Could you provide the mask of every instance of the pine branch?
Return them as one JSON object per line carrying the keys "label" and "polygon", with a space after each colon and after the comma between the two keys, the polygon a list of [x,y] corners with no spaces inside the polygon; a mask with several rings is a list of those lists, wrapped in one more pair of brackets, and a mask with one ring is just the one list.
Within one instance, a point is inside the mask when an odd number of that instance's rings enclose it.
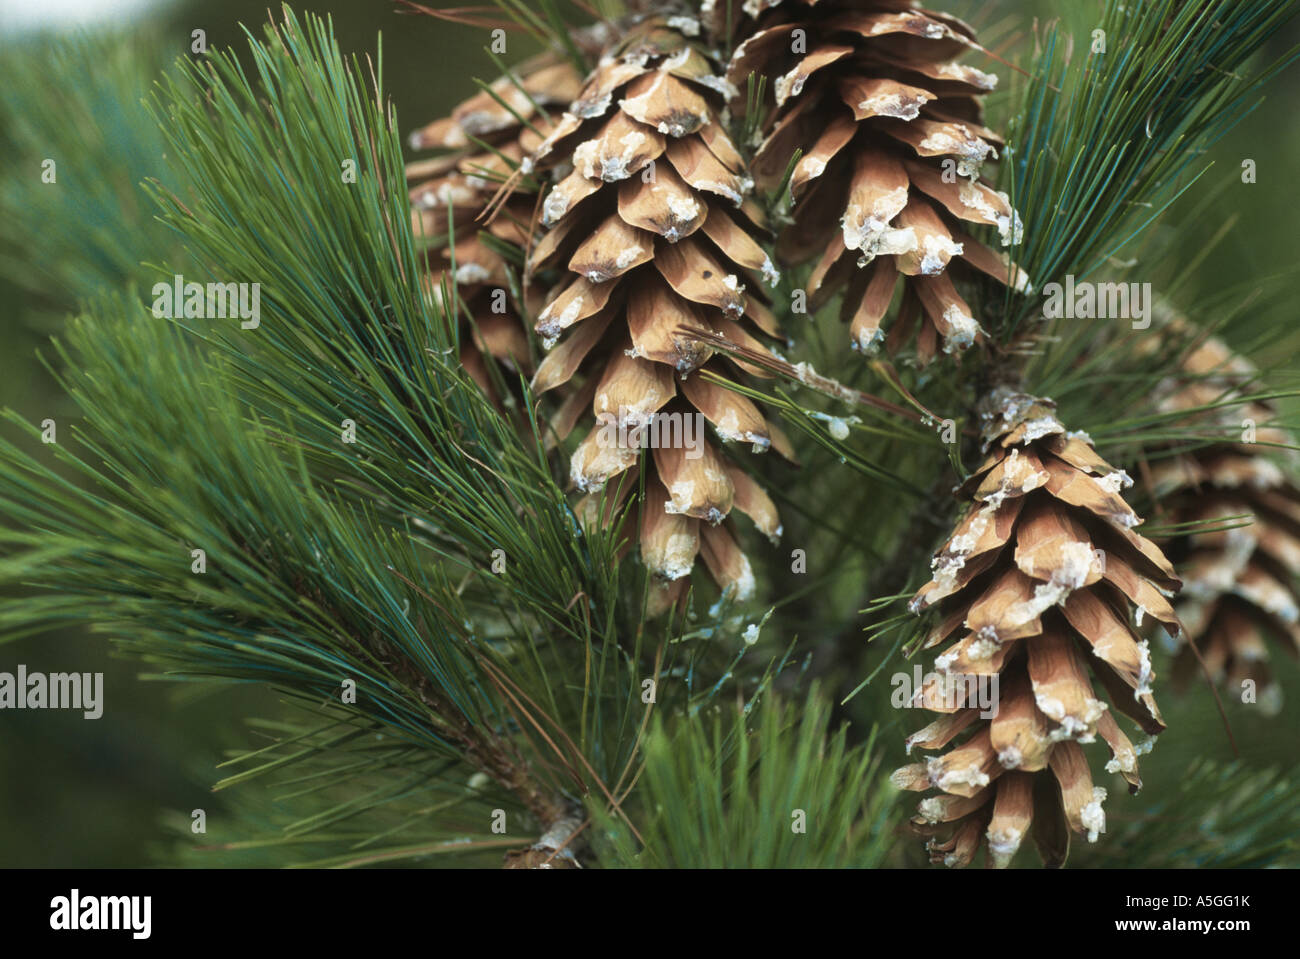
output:
{"label": "pine branch", "polygon": [[[1004,165],[1011,201],[1023,214],[1025,242],[1013,255],[1038,289],[1069,274],[1083,281],[1118,256],[1205,171],[1193,171],[1197,158],[1248,112],[1261,85],[1294,60],[1300,51],[1292,51],[1260,70],[1247,70],[1251,60],[1273,33],[1297,12],[1295,0],[1273,0],[1244,4],[1232,0],[1108,2],[1095,33],[1070,56],[1075,40],[1058,27],[1046,30],[1032,80],[1023,86],[1011,128],[1013,162]],[[1008,289],[995,334],[1004,343],[1017,336],[1038,306],[1038,297]]]}
{"label": "pine branch", "polygon": [[[174,836],[158,852],[165,861],[180,860],[200,867],[278,865],[291,853],[295,866],[350,867],[372,864],[416,863],[497,866],[505,849],[519,844],[519,838],[492,832],[493,810],[503,810],[508,821],[527,812],[516,796],[482,773],[467,775],[463,765],[391,737],[381,724],[363,722],[335,707],[321,707],[285,720],[250,722],[250,727],[267,745],[232,757],[224,766],[237,770],[215,785],[217,810],[208,817],[206,833],[194,836],[188,816],[173,816],[169,824]],[[267,780],[262,791],[246,788],[258,778]]]}
{"label": "pine branch", "polygon": [[[67,387],[88,417],[80,454],[55,446],[74,486],[39,464],[25,448],[10,444],[1,486],[12,556],[7,576],[60,590],[7,605],[1,622],[10,636],[76,620],[127,635],[122,645],[183,677],[273,682],[309,700],[337,699],[345,678],[358,684],[357,712],[413,744],[476,765],[519,796],[542,825],[568,807],[564,789],[583,791],[594,767],[566,780],[522,756],[534,748],[501,685],[511,684],[567,721],[592,708],[590,691],[555,682],[585,660],[587,684],[604,680],[603,696],[635,702],[641,677],[635,652],[619,649],[610,539],[582,534],[546,467],[525,450],[483,397],[444,358],[448,330],[419,296],[394,116],[358,61],[344,66],[327,23],[286,14],[284,27],[251,44],[259,90],[229,53],[182,68],[185,80],[167,80],[156,99],[171,145],[191,180],[184,200],[156,186],[170,222],[220,281],[261,284],[261,325],[245,331],[234,321],[177,320],[184,333],[123,300],[101,303],[69,336]],[[630,723],[600,724],[597,739],[571,748],[619,763]],[[344,417],[360,424],[355,451],[339,441]],[[209,569],[190,573],[190,549],[205,549]],[[505,573],[492,572],[493,550],[504,550]],[[357,183],[339,174],[348,160],[357,164]]]}
{"label": "pine branch", "polygon": [[844,729],[828,733],[829,708],[814,690],[803,705],[767,701],[752,729],[747,727],[748,708],[722,707],[722,715],[697,713],[665,719],[657,715],[646,741],[644,766],[639,772],[639,801],[644,807],[640,844],[610,816],[597,814],[598,855],[605,864],[651,868],[728,868],[868,867],[880,865],[892,842],[896,815],[893,792],[881,776],[874,738],[850,747]]}

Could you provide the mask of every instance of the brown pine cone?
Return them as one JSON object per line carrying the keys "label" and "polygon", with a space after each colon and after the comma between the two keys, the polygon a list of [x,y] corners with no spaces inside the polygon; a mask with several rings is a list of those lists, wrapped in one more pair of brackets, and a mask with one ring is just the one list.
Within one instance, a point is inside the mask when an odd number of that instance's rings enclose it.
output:
{"label": "brown pine cone", "polygon": [[[765,350],[761,337],[780,337],[777,321],[757,290],[778,277],[761,243],[764,215],[746,196],[751,188],[742,159],[725,131],[722,114],[729,91],[717,64],[691,40],[693,20],[656,17],[636,23],[601,61],[546,140],[522,165],[526,174],[549,170],[557,180],[542,205],[542,222],[549,229],[528,257],[528,281],[550,288],[534,327],[549,351],[532,380],[536,393],[560,389],[565,400],[552,425],[561,439],[583,418],[588,432],[571,457],[572,484],[589,495],[579,512],[586,521],[607,520],[638,482],[635,466],[644,470],[645,497],[639,534],[641,557],[664,588],[655,592],[654,608],[664,609],[682,595],[698,552],[719,585],[742,600],[754,591],[752,568],[728,526],[734,506],[775,542],[781,530],[777,509],[757,483],[702,434],[706,419],[720,440],[793,456],[787,440],[751,401],[702,377],[708,369],[736,379],[742,368],[689,336],[691,331],[720,333],[734,343]],[[604,516],[595,517],[597,494],[617,477]]]}
{"label": "brown pine cone", "polygon": [[[742,89],[751,74],[767,77],[773,101],[760,127],[764,138],[753,163],[754,178],[765,189],[779,186],[800,149],[789,186],[794,197],[793,223],[781,234],[776,253],[782,265],[817,260],[807,289],[814,309],[844,287],[841,316],[850,323],[854,349],[873,353],[883,341],[892,354],[912,342],[923,365],[938,353],[962,352],[984,334],[955,283],[973,277],[972,269],[1027,289],[1027,277],[1004,257],[969,236],[962,223],[995,226],[1004,245],[1019,241],[1020,221],[1004,193],[996,192],[981,176],[982,166],[1004,142],[981,124],[980,96],[994,87],[997,77],[955,60],[977,46],[971,27],[948,15],[917,9],[901,0],[752,0],[735,6],[730,32],[738,42],[727,76]],[[881,326],[894,300],[900,274],[904,279],[897,316],[887,334]],[[727,27],[720,3],[713,8],[715,29]]]}
{"label": "brown pine cone", "polygon": [[[1107,771],[1121,773],[1134,793],[1140,786],[1136,748],[1117,723],[1112,706],[1153,737],[1165,728],[1151,691],[1154,674],[1146,641],[1137,632],[1147,615],[1175,634],[1181,627],[1166,594],[1180,587],[1172,566],[1156,546],[1132,530],[1140,521],[1119,493],[1132,480],[1102,460],[1084,435],[1066,433],[1049,401],[1001,390],[992,396],[984,430],[989,457],[959,491],[972,502],[963,520],[933,562],[933,577],[911,601],[913,612],[939,607],[941,618],[924,643],[927,649],[957,638],[935,661],[936,672],[923,685],[913,702],[942,716],[908,738],[906,747],[947,751],[894,772],[893,781],[903,789],[940,791],[921,802],[912,826],[929,837],[932,862],[967,866],[984,840],[992,866],[1006,866],[1031,830],[1043,861],[1056,867],[1065,861],[1071,830],[1094,841],[1106,826],[1101,804],[1107,790],[1094,784],[1084,748],[1100,735],[1111,751]],[[977,701],[978,683],[997,696]]]}
{"label": "brown pine cone", "polygon": [[[1274,645],[1294,656],[1300,651],[1300,492],[1282,467],[1295,464],[1287,449],[1294,441],[1285,431],[1266,425],[1277,418],[1269,403],[1239,401],[1247,385],[1258,376],[1254,367],[1218,339],[1208,338],[1187,355],[1180,376],[1167,383],[1160,407],[1168,411],[1184,411],[1212,440],[1152,464],[1153,492],[1165,512],[1166,525],[1202,527],[1170,538],[1165,545],[1186,582],[1176,608],[1213,678],[1235,695],[1242,694],[1245,682],[1253,683],[1256,701],[1271,713],[1281,709],[1282,695],[1269,667],[1269,649]],[[1202,674],[1193,651],[1183,642],[1174,662],[1173,677],[1176,686],[1185,686]]]}

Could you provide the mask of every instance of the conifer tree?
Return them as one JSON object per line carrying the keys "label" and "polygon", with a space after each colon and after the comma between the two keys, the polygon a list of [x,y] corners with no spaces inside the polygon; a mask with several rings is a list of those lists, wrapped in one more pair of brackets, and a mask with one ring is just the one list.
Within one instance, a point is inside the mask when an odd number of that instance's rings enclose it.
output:
{"label": "conifer tree", "polygon": [[[0,250],[5,276],[68,315],[43,356],[78,415],[52,429],[11,411],[0,444],[0,638],[18,640],[70,623],[91,627],[155,676],[197,684],[256,683],[281,695],[283,710],[249,720],[249,744],[220,781],[233,811],[200,850],[174,816],[162,860],[190,864],[442,865],[565,868],[1297,865],[1295,759],[1268,750],[1203,755],[1222,718],[1265,744],[1283,736],[1280,691],[1297,678],[1270,650],[1297,651],[1300,479],[1284,418],[1295,406],[1286,277],[1206,296],[1177,241],[1217,204],[1205,158],[1295,55],[1269,53],[1296,0],[1116,0],[1039,24],[1013,4],[978,5],[963,19],[900,0],[606,0],[597,4],[499,0],[491,18],[460,8],[439,15],[484,26],[493,75],[441,117],[409,116],[386,85],[383,52],[344,54],[330,20],[285,8],[238,48],[185,57],[164,70],[114,59],[67,109],[83,117],[114,103],[131,157],[89,141],[81,159],[39,96],[47,64],[68,81],[101,52],[87,41],[15,56],[3,105],[8,149],[25,170],[58,145],[61,174],[91,193],[40,192],[10,170],[0,180],[0,211],[21,238]],[[437,46],[436,10],[406,3]]]}

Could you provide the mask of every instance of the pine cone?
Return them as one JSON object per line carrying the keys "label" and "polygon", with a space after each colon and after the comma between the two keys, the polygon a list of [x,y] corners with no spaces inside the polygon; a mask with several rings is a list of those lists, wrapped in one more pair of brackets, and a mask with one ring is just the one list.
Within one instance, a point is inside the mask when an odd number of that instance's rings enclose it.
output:
{"label": "pine cone", "polygon": [[[750,564],[728,527],[733,506],[748,516],[774,542],[781,528],[774,503],[746,472],[728,461],[702,432],[705,418],[721,439],[793,456],[787,440],[750,400],[706,380],[699,371],[712,369],[735,379],[739,367],[686,334],[692,331],[720,333],[735,344],[766,350],[759,336],[780,336],[774,315],[756,292],[761,282],[775,283],[776,272],[759,242],[765,218],[746,196],[752,185],[721,120],[728,89],[717,65],[688,38],[699,27],[687,18],[654,18],[638,23],[604,56],[552,133],[523,165],[524,173],[550,169],[558,180],[545,196],[541,220],[548,230],[527,261],[530,283],[556,276],[534,328],[549,351],[532,380],[537,394],[561,388],[566,399],[553,424],[561,439],[575,426],[583,407],[590,406],[597,422],[571,456],[571,482],[588,496],[578,511],[586,521],[607,520],[637,482],[633,467],[644,466],[645,497],[639,538],[642,560],[664,586],[652,604],[662,610],[682,595],[698,552],[719,584],[742,599],[754,590]],[[664,425],[698,428],[699,446],[660,442]],[[618,476],[604,516],[595,517],[596,494]],[[657,446],[641,458],[640,441]]]}
{"label": "pine cone", "polygon": [[[1181,629],[1166,593],[1180,586],[1172,566],[1156,546],[1132,530],[1140,521],[1118,492],[1132,481],[1100,458],[1085,435],[1066,433],[1049,401],[998,390],[990,402],[985,437],[992,454],[959,491],[972,505],[933,563],[933,577],[911,601],[913,612],[940,606],[942,620],[928,635],[924,648],[936,647],[962,630],[966,634],[943,653],[913,702],[943,716],[907,739],[907,749],[949,750],[927,761],[903,767],[892,774],[895,785],[912,790],[939,789],[939,795],[921,801],[913,826],[929,836],[932,862],[967,866],[985,837],[992,866],[1007,866],[1031,826],[1042,859],[1053,867],[1065,862],[1071,829],[1094,841],[1104,829],[1104,789],[1094,784],[1083,747],[1100,735],[1112,753],[1106,771],[1121,773],[1135,793],[1140,786],[1135,748],[1093,686],[1104,690],[1112,705],[1153,737],[1165,728],[1150,689],[1154,675],[1146,642],[1134,631],[1148,614],[1173,634]],[[997,676],[994,710],[976,708],[971,683]]]}
{"label": "pine cone", "polygon": [[406,168],[416,236],[425,236],[425,293],[441,306],[444,282],[456,294],[461,332],[461,365],[488,395],[495,395],[484,359],[489,355],[508,369],[532,372],[527,333],[521,317],[529,312],[511,296],[503,247],[524,251],[532,244],[537,183],[522,177],[505,207],[489,224],[480,219],[501,187],[551,128],[550,108],[561,108],[579,94],[582,79],[573,66],[552,54],[541,54],[456,107],[450,116],[436,120],[410,135],[411,148],[451,151],[434,158],[412,162]]}
{"label": "pine cone", "polygon": [[[1263,425],[1277,418],[1274,408],[1261,402],[1232,402],[1258,374],[1254,367],[1219,340],[1210,338],[1193,350],[1182,364],[1183,377],[1170,384],[1160,405],[1167,411],[1192,411],[1193,422],[1221,439],[1152,464],[1153,490],[1169,525],[1208,524],[1214,530],[1185,533],[1170,539],[1166,546],[1187,583],[1176,608],[1213,678],[1238,694],[1246,680],[1254,681],[1258,703],[1271,713],[1281,709],[1282,696],[1269,667],[1269,639],[1294,656],[1300,649],[1300,493],[1270,454],[1280,455],[1275,446],[1294,443],[1285,431]],[[1201,672],[1193,651],[1184,642],[1174,662],[1173,677],[1176,686],[1185,686]],[[1253,441],[1234,441],[1253,432]]]}
{"label": "pine cone", "polygon": [[769,77],[775,104],[761,128],[765,136],[752,165],[756,183],[767,189],[779,187],[798,149],[803,151],[791,178],[794,223],[780,235],[776,259],[786,265],[817,259],[807,289],[813,309],[846,286],[841,308],[855,349],[873,353],[887,336],[881,325],[893,300],[900,273],[905,279],[899,309],[885,345],[892,354],[914,339],[919,363],[929,363],[941,345],[945,353],[961,352],[979,339],[983,332],[954,283],[979,271],[1024,290],[1028,285],[1024,273],[962,230],[961,222],[996,226],[1004,245],[1019,241],[1020,221],[1006,197],[982,180],[980,169],[1004,141],[981,125],[980,95],[996,86],[997,77],[954,60],[977,45],[972,29],[952,16],[915,9],[903,0],[752,0],[734,7],[731,35],[740,41],[728,70],[729,79],[738,87],[752,74]]}

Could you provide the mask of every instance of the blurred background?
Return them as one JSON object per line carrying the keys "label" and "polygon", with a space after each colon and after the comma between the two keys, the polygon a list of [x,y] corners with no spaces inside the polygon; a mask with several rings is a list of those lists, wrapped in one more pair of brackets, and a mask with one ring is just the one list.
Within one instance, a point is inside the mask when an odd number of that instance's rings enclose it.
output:
{"label": "blurred background", "polygon": [[[111,97],[114,82],[138,82],[139,98],[147,97],[149,79],[177,57],[189,56],[193,30],[204,30],[208,47],[243,46],[240,23],[259,31],[268,16],[266,0],[155,3],[145,0],[0,0],[0,285],[0,407],[12,407],[31,423],[54,417],[61,432],[75,424],[73,407],[57,385],[58,355],[46,345],[69,313],[103,284],[120,285],[174,241],[154,224],[138,182],[149,176],[168,181],[165,157],[143,108]],[[106,636],[66,630],[0,646],[0,670],[104,672],[104,715],[92,722],[69,710],[0,712],[0,867],[157,865],[176,862],[169,823],[186,824],[192,809],[203,808],[212,824],[233,813],[227,794],[210,792],[226,751],[259,744],[242,717],[275,717],[282,708],[274,693],[239,687],[204,693],[144,678],[142,664],[114,658]],[[1215,164],[1197,193],[1180,201],[1157,236],[1195,269],[1186,302],[1213,304],[1228,288],[1293,275],[1300,242],[1300,193],[1294,172],[1300,152],[1300,73],[1292,67],[1266,89],[1267,99],[1204,159]],[[405,132],[445,113],[497,73],[486,51],[489,31],[412,13],[390,0],[298,0],[296,10],[331,14],[344,52],[374,53],[377,33],[383,32],[385,83]],[[1066,16],[1084,44],[1095,1],[939,0],[935,4],[969,20],[999,55],[1021,62],[1032,47],[1036,22]],[[1292,698],[1278,720],[1227,704],[1241,756],[1255,768],[1293,764],[1300,680],[1295,663],[1280,661],[1276,672]],[[1220,722],[1203,695],[1179,701],[1161,698],[1171,728],[1197,741],[1208,759],[1232,758]],[[77,71],[59,70],[50,37],[70,32],[87,37],[111,35]],[[1184,772],[1182,754],[1163,760],[1160,748],[1142,762],[1148,787],[1174,789]],[[47,152],[32,146],[32,126],[53,103],[62,111]],[[40,156],[58,157],[59,190],[40,184]],[[527,37],[511,33],[507,62],[517,62],[533,50]],[[1294,24],[1270,44],[1275,58],[1300,39]],[[1247,158],[1257,161],[1258,183],[1241,184],[1241,164]],[[1272,303],[1270,316],[1294,324],[1294,306]],[[425,0],[430,7],[464,6],[464,0]],[[989,106],[995,127],[1002,105],[995,94]],[[1294,376],[1294,355],[1274,360]],[[1108,812],[1118,824],[1126,813],[1118,803]],[[79,78],[77,89],[56,89],[71,76]],[[66,252],[80,244],[84,255],[70,260]],[[1090,849],[1070,863],[1088,866]],[[1005,84],[1010,70],[995,64]]]}

